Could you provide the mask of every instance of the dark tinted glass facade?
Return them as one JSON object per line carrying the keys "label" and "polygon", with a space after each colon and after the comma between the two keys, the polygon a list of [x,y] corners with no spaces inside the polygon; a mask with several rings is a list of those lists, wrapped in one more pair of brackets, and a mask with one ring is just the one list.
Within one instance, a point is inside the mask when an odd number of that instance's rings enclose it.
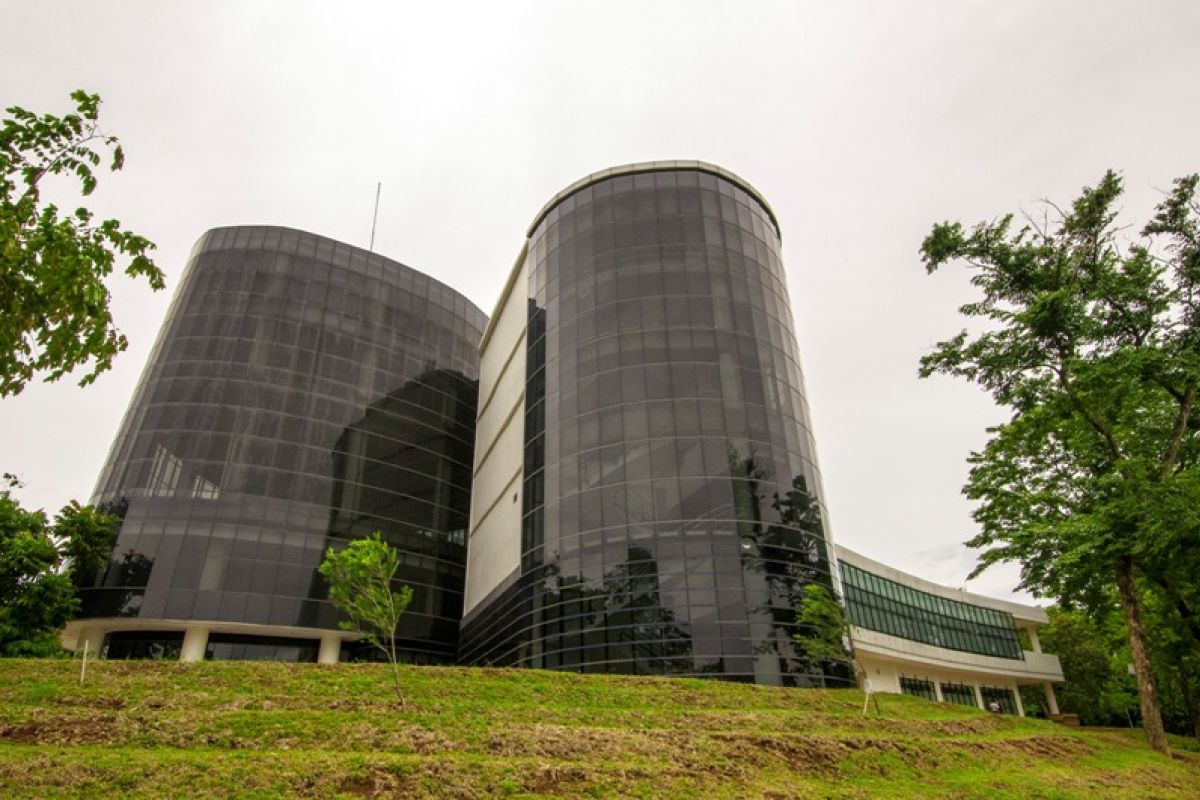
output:
{"label": "dark tinted glass facade", "polygon": [[977,707],[979,706],[978,700],[974,688],[970,685],[959,683],[942,682],[940,686],[941,691],[944,702],[961,705]]}
{"label": "dark tinted glass facade", "polygon": [[841,567],[847,612],[851,622],[860,627],[949,649],[1002,658],[1023,659],[1023,654],[1012,615],[1007,612],[957,601],[921,591],[878,576],[843,561]]}
{"label": "dark tinted glass facade", "polygon": [[525,442],[520,574],[464,619],[462,661],[597,672],[706,675],[771,684],[811,684],[850,678],[840,665],[815,666],[793,642],[796,600],[807,582],[830,583],[825,517],[776,223],[765,203],[745,184],[715,168],[636,168],[582,182],[541,214],[530,231]]}
{"label": "dark tinted glass facade", "polygon": [[1018,714],[1018,709],[1014,693],[1011,689],[1000,687],[980,686],[980,692],[985,709],[991,710],[994,702],[998,707],[999,712],[1014,715]]}
{"label": "dark tinted glass facade", "polygon": [[936,694],[933,681],[902,676],[900,680],[901,693],[907,694],[923,698],[929,700],[936,700]]}
{"label": "dark tinted glass facade", "polygon": [[[453,661],[461,612],[478,375],[478,343],[487,318],[450,288],[394,261],[312,234],[270,226],[210,230],[197,244],[92,498],[124,515],[109,568],[85,594],[83,615],[333,629],[338,620],[316,571],[325,548],[377,530],[403,553],[400,579],[415,589],[400,631],[410,659]],[[252,640],[213,633],[209,656],[311,659],[312,641]]]}

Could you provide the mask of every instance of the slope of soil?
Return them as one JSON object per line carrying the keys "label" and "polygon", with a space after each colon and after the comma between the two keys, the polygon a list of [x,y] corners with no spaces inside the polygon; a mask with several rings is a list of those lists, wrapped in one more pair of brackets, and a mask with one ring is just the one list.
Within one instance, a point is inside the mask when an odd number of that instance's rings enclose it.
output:
{"label": "slope of soil", "polygon": [[245,662],[174,663],[93,662],[80,685],[78,661],[0,660],[0,796],[15,798],[311,797],[462,798],[524,797],[706,798],[911,797],[978,798],[1200,798],[1200,754],[1179,739],[1174,758],[1160,757],[1131,732],[1073,729],[900,696],[881,697],[881,713],[863,717],[861,692],[775,689],[710,681],[582,675],[521,670],[408,667],[403,672],[407,706],[398,707],[385,667],[373,665],[297,665]]}

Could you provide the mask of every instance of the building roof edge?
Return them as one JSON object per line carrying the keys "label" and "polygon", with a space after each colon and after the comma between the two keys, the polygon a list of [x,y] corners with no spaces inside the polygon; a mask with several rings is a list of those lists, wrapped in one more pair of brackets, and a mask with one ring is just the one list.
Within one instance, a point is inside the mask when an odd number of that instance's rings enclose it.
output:
{"label": "building roof edge", "polygon": [[590,174],[572,183],[554,195],[541,209],[534,218],[527,231],[527,237],[531,237],[538,226],[549,212],[558,204],[571,195],[597,182],[614,177],[649,172],[679,170],[691,170],[705,172],[727,180],[741,188],[753,197],[765,210],[775,227],[777,234],[782,238],[779,222],[771,206],[757,189],[743,178],[728,170],[713,164],[698,160],[661,160],[655,161],[638,162],[607,168]]}

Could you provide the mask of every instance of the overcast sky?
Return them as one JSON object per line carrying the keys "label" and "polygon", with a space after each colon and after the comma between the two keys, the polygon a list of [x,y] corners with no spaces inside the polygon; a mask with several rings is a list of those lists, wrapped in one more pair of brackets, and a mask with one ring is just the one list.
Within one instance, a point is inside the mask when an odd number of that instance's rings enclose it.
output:
{"label": "overcast sky", "polygon": [[53,511],[73,497],[86,502],[194,241],[211,226],[284,224],[366,247],[376,182],[383,182],[376,250],[453,285],[489,313],[534,214],[555,192],[591,171],[634,161],[681,158],[708,160],[740,174],[765,194],[782,224],[784,253],[834,537],[841,544],[931,580],[1009,598],[1017,569],[997,568],[966,584],[973,557],[961,543],[976,532],[961,494],[967,453],[985,442],[985,427],[1004,417],[977,388],[947,379],[917,380],[917,358],[962,327],[955,308],[971,296],[963,274],[925,275],[917,251],[932,223],[952,218],[972,223],[1051,198],[1066,202],[1112,167],[1125,174],[1127,219],[1138,225],[1175,177],[1200,169],[1200,2],[617,2],[522,3],[78,2],[0,0],[0,105],[64,114],[70,90],[83,88],[103,95],[102,123],[126,145],[127,168],[103,179],[90,207],[155,240],[169,289],[157,294],[124,279],[112,281],[116,317],[131,346],[95,385],[81,390],[69,379],[0,401],[0,470],[20,474],[23,502]]}

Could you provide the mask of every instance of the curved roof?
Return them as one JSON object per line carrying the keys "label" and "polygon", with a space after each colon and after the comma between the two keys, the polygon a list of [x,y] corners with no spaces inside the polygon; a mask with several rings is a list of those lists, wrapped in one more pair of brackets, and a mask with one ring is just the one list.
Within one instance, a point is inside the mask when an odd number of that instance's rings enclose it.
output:
{"label": "curved roof", "polygon": [[[488,320],[487,315],[463,293],[436,277],[375,251],[370,250],[320,234],[284,225],[260,224],[216,226],[204,232],[196,241],[188,258],[210,247],[218,234],[260,231],[275,231],[297,235],[299,239],[331,245],[333,252],[332,258],[344,267],[350,262],[349,254],[353,253],[369,262],[375,262],[415,274],[449,291],[464,301],[469,312],[478,319],[474,320],[480,329],[486,328]],[[219,249],[232,249],[232,244],[225,241]]]}
{"label": "curved roof", "polygon": [[777,234],[781,235],[780,226],[773,210],[762,195],[746,180],[724,168],[700,160],[664,160],[633,163],[609,168],[592,173],[576,181],[554,195],[540,210],[527,230],[527,237],[532,236],[533,232],[551,210],[564,199],[588,186],[603,180],[619,176],[649,172],[684,170],[704,172],[717,176],[734,184],[745,191],[761,205],[775,226]]}

